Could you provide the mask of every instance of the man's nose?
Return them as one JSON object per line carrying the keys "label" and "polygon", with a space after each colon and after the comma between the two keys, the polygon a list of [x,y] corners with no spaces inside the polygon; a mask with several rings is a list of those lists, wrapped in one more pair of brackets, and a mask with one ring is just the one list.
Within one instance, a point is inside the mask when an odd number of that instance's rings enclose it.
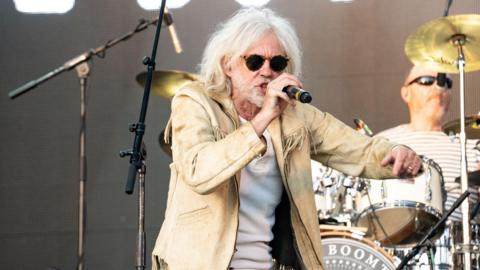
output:
{"label": "man's nose", "polygon": [[273,71],[270,66],[270,62],[269,60],[265,60],[261,68],[260,69],[260,74],[263,76],[271,76],[273,72]]}

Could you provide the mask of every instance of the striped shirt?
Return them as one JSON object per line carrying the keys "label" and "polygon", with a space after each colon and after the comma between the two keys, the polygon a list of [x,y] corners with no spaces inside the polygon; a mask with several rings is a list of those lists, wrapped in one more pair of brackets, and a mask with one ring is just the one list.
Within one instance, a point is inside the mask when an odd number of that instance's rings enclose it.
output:
{"label": "striped shirt", "polygon": [[[404,124],[399,126],[386,130],[376,135],[386,138],[394,142],[406,145],[411,148],[419,154],[431,159],[440,166],[442,170],[447,198],[444,208],[449,211],[455,201],[461,194],[461,183],[455,182],[455,178],[459,177],[461,173],[461,154],[460,141],[458,136],[450,136],[440,131],[412,131],[408,128],[408,124]],[[467,152],[467,161],[468,171],[473,171],[478,170],[478,163],[480,159],[480,152],[477,146],[480,140],[467,140],[466,148]],[[470,203],[476,203],[478,199],[477,188],[470,187],[469,190],[473,194],[469,196]],[[451,220],[461,221],[462,215],[460,206],[450,217]]]}

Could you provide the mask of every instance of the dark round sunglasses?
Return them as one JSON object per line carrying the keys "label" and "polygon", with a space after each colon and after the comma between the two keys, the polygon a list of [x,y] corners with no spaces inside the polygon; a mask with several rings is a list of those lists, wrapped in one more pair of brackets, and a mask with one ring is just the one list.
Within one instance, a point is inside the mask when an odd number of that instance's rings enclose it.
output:
{"label": "dark round sunglasses", "polygon": [[270,58],[255,54],[247,56],[243,56],[244,59],[247,67],[250,71],[256,71],[260,69],[263,65],[265,61],[265,60],[269,60],[270,66],[271,69],[276,72],[280,72],[282,71],[287,67],[289,59],[288,58],[281,55],[277,55]]}
{"label": "dark round sunglasses", "polygon": [[[407,84],[408,85],[412,85],[410,84],[416,83],[421,85],[428,86],[432,85],[435,81],[439,80],[439,77],[431,76],[419,76]],[[447,77],[445,77],[441,79],[445,82],[443,87],[450,89],[452,88],[453,83],[451,79]]]}

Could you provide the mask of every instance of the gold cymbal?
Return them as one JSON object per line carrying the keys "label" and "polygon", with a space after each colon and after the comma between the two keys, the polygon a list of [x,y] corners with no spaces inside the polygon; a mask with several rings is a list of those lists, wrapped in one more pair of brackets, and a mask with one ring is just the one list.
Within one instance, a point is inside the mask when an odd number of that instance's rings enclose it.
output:
{"label": "gold cymbal", "polygon": [[451,73],[459,73],[457,66],[457,62],[459,54],[458,48],[458,44],[462,44],[463,53],[465,58],[465,72],[473,71],[480,69],[480,14],[468,14],[466,15],[457,15],[445,17],[430,21],[421,26],[413,33],[408,38],[405,45],[405,52],[407,56],[414,64],[428,67],[438,72]]}
{"label": "gold cymbal", "polygon": [[[152,92],[163,97],[167,99],[171,99],[174,95],[178,89],[191,82],[199,79],[199,76],[197,74],[189,73],[183,71],[171,70],[161,70],[159,71],[154,71],[152,80],[151,89]],[[136,81],[144,88],[148,72],[141,72],[136,77]]]}
{"label": "gold cymbal", "polygon": [[[480,115],[471,115],[465,117],[465,129],[466,137],[469,139],[480,139]],[[448,134],[456,134],[460,133],[460,119],[456,119],[445,123],[442,127],[443,131]]]}

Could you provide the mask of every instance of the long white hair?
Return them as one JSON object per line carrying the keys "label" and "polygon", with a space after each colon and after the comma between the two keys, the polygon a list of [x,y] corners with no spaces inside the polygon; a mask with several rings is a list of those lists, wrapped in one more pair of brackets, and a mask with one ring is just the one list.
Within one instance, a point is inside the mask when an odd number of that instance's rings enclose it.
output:
{"label": "long white hair", "polygon": [[285,71],[299,77],[301,73],[301,58],[302,54],[298,37],[291,23],[287,20],[279,16],[271,10],[266,8],[262,9],[249,7],[241,9],[225,22],[219,26],[218,30],[212,34],[205,48],[200,66],[201,81],[206,85],[208,91],[218,94],[225,94],[230,95],[231,91],[231,84],[222,67],[222,64],[227,66],[238,60],[253,44],[269,32],[273,32],[276,36],[290,61]]}

